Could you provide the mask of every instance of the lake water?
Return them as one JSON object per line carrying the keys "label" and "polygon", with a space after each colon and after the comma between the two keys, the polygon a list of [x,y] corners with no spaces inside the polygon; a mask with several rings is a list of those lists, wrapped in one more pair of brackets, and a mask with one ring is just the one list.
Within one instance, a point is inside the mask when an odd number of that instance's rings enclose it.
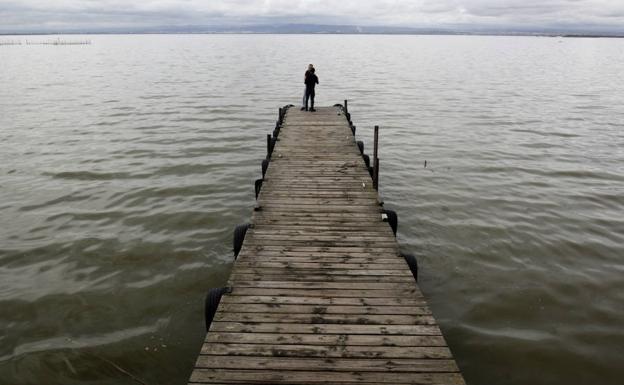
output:
{"label": "lake water", "polygon": [[[571,39],[530,37],[386,36],[155,35],[151,36],[90,36],[91,46],[0,45],[0,384],[137,384],[123,369],[148,384],[186,384],[204,335],[203,302],[207,289],[225,284],[232,264],[231,240],[233,227],[249,219],[254,202],[253,187],[265,150],[265,135],[272,131],[279,106],[300,101],[306,64],[314,62],[320,79],[316,105],[332,105],[348,98],[358,137],[371,149],[372,127],[380,124],[381,192],[387,206],[399,212],[399,244],[420,259],[420,283],[469,385],[582,384],[621,384],[624,373],[624,39]],[[14,40],[47,41],[49,37],[10,37]]]}

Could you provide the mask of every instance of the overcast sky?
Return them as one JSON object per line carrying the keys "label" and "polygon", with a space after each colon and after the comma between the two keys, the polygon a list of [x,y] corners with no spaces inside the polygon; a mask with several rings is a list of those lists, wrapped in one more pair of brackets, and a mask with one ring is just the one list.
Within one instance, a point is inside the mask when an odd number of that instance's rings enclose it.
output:
{"label": "overcast sky", "polygon": [[228,1],[212,0],[55,0],[0,0],[0,31],[16,31],[33,29],[88,29],[95,30],[103,28],[198,25],[303,23],[326,24],[373,25],[436,28],[459,26],[509,28],[572,28],[624,31],[624,0],[337,0],[232,0]]}

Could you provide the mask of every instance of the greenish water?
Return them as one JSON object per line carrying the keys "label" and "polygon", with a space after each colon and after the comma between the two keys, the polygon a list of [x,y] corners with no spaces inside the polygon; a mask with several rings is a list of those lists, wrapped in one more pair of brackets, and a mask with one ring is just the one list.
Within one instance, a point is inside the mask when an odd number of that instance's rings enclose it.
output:
{"label": "greenish water", "polygon": [[421,285],[469,384],[619,384],[624,375],[621,363],[624,350],[624,112],[620,104],[624,97],[624,41],[620,39],[572,39],[517,37],[411,36],[266,36],[157,35],[151,36],[91,36],[89,46],[2,46],[0,50],[0,384],[135,384],[119,367],[150,384],[185,384],[204,336],[203,301],[207,289],[225,283],[232,263],[231,236],[233,227],[249,218],[254,203],[253,188],[265,150],[264,136],[273,129],[278,107],[301,100],[303,71],[308,63],[315,63],[320,80],[316,104],[329,106],[348,98],[358,136],[371,148],[372,125],[381,124],[381,192],[387,206],[399,212],[399,240],[403,248],[419,256]]}

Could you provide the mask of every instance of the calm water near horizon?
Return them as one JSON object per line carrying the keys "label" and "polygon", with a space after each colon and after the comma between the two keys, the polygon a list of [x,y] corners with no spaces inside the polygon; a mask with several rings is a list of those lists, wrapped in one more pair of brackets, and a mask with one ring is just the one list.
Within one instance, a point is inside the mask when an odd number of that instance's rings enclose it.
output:
{"label": "calm water near horizon", "polygon": [[621,384],[624,373],[624,39],[571,39],[534,37],[278,35],[133,35],[88,37],[91,46],[0,45],[0,385],[136,384],[120,367],[148,384],[185,385],[204,337],[203,302],[207,289],[225,284],[232,264],[232,227],[249,219],[254,203],[253,186],[265,153],[265,135],[272,130],[279,106],[300,101],[306,64],[314,63],[320,80],[316,105],[332,105],[348,98],[359,138],[371,149],[372,125],[380,124],[381,192],[387,207],[399,212],[399,244],[420,259],[420,284],[469,385],[582,384]]}

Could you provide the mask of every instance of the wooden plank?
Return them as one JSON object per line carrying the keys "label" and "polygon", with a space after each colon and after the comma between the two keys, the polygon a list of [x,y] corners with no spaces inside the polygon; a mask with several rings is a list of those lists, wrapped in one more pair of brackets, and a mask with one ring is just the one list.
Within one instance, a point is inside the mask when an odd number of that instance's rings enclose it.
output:
{"label": "wooden plank", "polygon": [[396,250],[396,243],[393,238],[387,239],[372,240],[364,239],[340,239],[340,237],[293,237],[289,240],[287,236],[281,237],[277,236],[273,237],[255,237],[251,234],[246,242],[249,242],[248,246],[262,245],[269,246],[273,245],[275,246],[298,247],[314,246],[327,247],[349,247],[353,248],[372,247],[379,249],[385,248],[385,250]]}
{"label": "wooden plank", "polygon": [[204,368],[227,369],[254,368],[260,368],[272,370],[294,370],[325,371],[329,372],[337,371],[384,372],[454,372],[458,370],[454,361],[449,359],[439,359],[435,360],[425,359],[349,359],[336,358],[332,359],[314,358],[282,358],[278,360],[265,357],[241,356],[217,356],[201,355],[197,362],[197,367]]}
{"label": "wooden plank", "polygon": [[[361,385],[386,383],[399,385],[404,384],[458,385],[464,385],[461,375],[456,373],[404,373],[382,372],[319,372],[301,371],[239,370],[210,369],[198,368],[193,373],[190,379],[191,383],[264,384],[286,383],[291,384],[317,384],[356,383]],[[362,383],[367,380],[372,382]]]}
{"label": "wooden plank", "polygon": [[283,223],[277,222],[273,223],[266,221],[269,223],[263,223],[261,227],[254,229],[257,231],[263,233],[287,233],[326,232],[329,234],[337,235],[347,233],[358,233],[363,234],[372,233],[392,235],[391,229],[388,224],[381,221],[367,224],[359,223],[356,225],[351,226],[343,225],[339,226],[328,224],[324,225],[320,225],[312,223],[297,222]]}
{"label": "wooden plank", "polygon": [[369,305],[322,305],[280,304],[276,303],[264,304],[254,304],[224,303],[219,306],[219,311],[223,312],[242,313],[254,313],[277,314],[281,313],[290,315],[296,313],[323,314],[346,314],[381,315],[430,315],[431,311],[425,306],[383,306],[379,305],[375,306]]}
{"label": "wooden plank", "polygon": [[238,256],[238,263],[244,263],[248,261],[267,263],[314,263],[322,265],[333,264],[339,264],[343,266],[350,264],[363,264],[374,267],[377,265],[388,266],[392,266],[397,265],[404,266],[404,261],[402,257],[396,256],[391,253],[386,253],[382,256],[378,256],[372,257],[365,255],[360,256],[354,255],[337,254],[330,256],[325,256],[321,254],[312,254],[308,256],[304,253],[286,252],[282,253],[271,251],[263,251],[244,256],[245,258]]}
{"label": "wooden plank", "polygon": [[335,246],[294,246],[272,245],[264,245],[260,244],[254,245],[249,245],[243,244],[243,249],[249,250],[250,252],[263,251],[305,252],[314,253],[322,252],[323,253],[327,252],[330,253],[367,253],[372,256],[382,253],[390,253],[398,251],[398,245],[391,247],[386,246],[382,247],[377,247],[371,246],[365,247],[359,246],[355,247]]}
{"label": "wooden plank", "polygon": [[445,385],[464,385],[461,375],[454,373],[412,372],[404,372],[400,373],[389,371],[375,372],[309,371],[294,370],[290,371],[282,370],[256,370],[252,369],[242,370],[197,368],[191,377],[191,383],[234,383],[257,384],[273,384],[277,383],[304,384],[360,383],[364,381],[372,381],[377,384],[410,384]]}
{"label": "wooden plank", "polygon": [[215,321],[211,326],[211,332],[231,332],[254,333],[273,333],[288,334],[292,333],[305,334],[337,334],[360,335],[388,335],[409,336],[413,335],[430,336],[441,336],[440,328],[436,325],[364,325],[342,324],[303,324],[279,323],[223,322]]}
{"label": "wooden plank", "polygon": [[341,344],[337,345],[298,345],[276,344],[229,344],[211,343],[202,345],[201,354],[210,355],[255,356],[296,357],[351,358],[384,358],[388,359],[399,358],[410,358],[421,359],[425,358],[436,359],[448,359],[452,357],[448,348],[444,346],[440,347],[422,346],[413,347],[399,346],[362,346]]}
{"label": "wooden plank", "polygon": [[423,298],[367,298],[361,297],[357,298],[343,297],[301,297],[291,296],[287,297],[283,296],[239,296],[227,295],[222,298],[221,303],[224,304],[236,303],[247,304],[283,304],[314,305],[342,305],[353,306],[357,305],[370,306],[425,306],[426,304]]}
{"label": "wooden plank", "polygon": [[[232,295],[267,295],[277,297],[333,297],[337,298],[344,297],[367,298],[398,298],[423,297],[419,290],[403,288],[401,289],[378,289],[384,281],[372,283],[365,282],[371,289],[314,289],[310,288],[300,289],[296,289],[288,287],[284,288],[267,288],[261,287],[262,281],[253,282],[247,286],[242,282],[232,290]],[[349,281],[344,282],[327,282],[326,286],[336,286],[340,283],[348,285]],[[292,282],[292,287],[296,287],[296,282]],[[350,286],[354,286],[360,282],[356,282]]]}
{"label": "wooden plank", "polygon": [[435,325],[435,320],[432,316],[426,315],[381,315],[359,314],[322,314],[306,313],[302,314],[260,313],[245,313],[223,312],[217,311],[214,319],[221,322],[242,322],[273,323],[297,323],[320,324],[343,324],[396,325]]}
{"label": "wooden plank", "polygon": [[356,257],[320,257],[311,262],[304,257],[278,255],[255,254],[251,255],[239,256],[237,264],[247,267],[284,268],[290,265],[296,268],[337,269],[347,269],[364,268],[365,266],[370,269],[405,269],[405,263],[402,258],[380,258],[380,259]]}
{"label": "wooden plank", "polygon": [[329,276],[324,274],[309,275],[295,272],[290,274],[271,275],[261,274],[253,274],[239,273],[234,269],[230,279],[234,281],[260,281],[265,279],[274,281],[281,279],[297,282],[361,282],[371,284],[382,282],[407,283],[415,284],[413,277],[407,275],[405,276],[373,276],[343,275],[333,275]]}
{"label": "wooden plank", "polygon": [[277,333],[250,333],[215,332],[207,334],[206,343],[233,344],[272,344],[295,345],[310,345],[339,346],[343,345],[360,346],[394,346],[423,347],[442,347],[446,346],[446,342],[442,336],[419,336],[375,335],[328,334],[309,334]]}
{"label": "wooden plank", "polygon": [[346,234],[337,234],[317,233],[301,235],[297,234],[285,234],[277,232],[273,233],[259,233],[252,230],[247,232],[246,239],[252,240],[256,240],[262,243],[266,241],[276,240],[289,242],[302,241],[329,241],[355,243],[361,242],[378,244],[379,243],[389,243],[395,246],[396,242],[395,237],[384,234],[373,236]]}
{"label": "wooden plank", "polygon": [[391,262],[381,263],[376,264],[370,263],[347,263],[341,262],[337,263],[317,262],[296,262],[288,261],[288,257],[282,262],[268,261],[264,258],[259,258],[259,261],[247,262],[242,258],[237,264],[237,268],[241,267],[249,269],[303,269],[321,270],[326,269],[332,272],[343,270],[358,271],[364,269],[374,271],[399,270],[397,271],[405,272],[407,266],[405,262],[396,259]]}
{"label": "wooden plank", "polygon": [[307,275],[311,276],[318,275],[336,276],[334,275],[345,276],[383,276],[387,277],[392,276],[404,276],[411,277],[411,272],[407,269],[374,269],[366,268],[344,269],[324,269],[320,268],[316,269],[308,268],[299,268],[292,266],[288,266],[284,268],[246,267],[242,264],[236,266],[234,272],[239,275],[244,274],[250,274],[263,275],[267,276],[284,274],[289,275]]}
{"label": "wooden plank", "polygon": [[[291,226],[279,228],[269,225],[255,228],[248,232],[255,235],[268,236],[282,235],[291,236],[308,236],[312,235],[333,236],[339,236],[343,237],[347,236],[366,237],[370,237],[374,238],[379,237],[394,239],[391,233],[381,234],[379,233],[387,227],[383,226],[379,226],[369,229],[368,228],[351,230],[351,231],[330,226],[326,226],[320,229],[314,226],[293,228]],[[390,230],[389,225],[387,230]]]}
{"label": "wooden plank", "polygon": [[[264,280],[257,281],[250,281],[238,280],[230,295],[243,295],[308,296],[310,295],[324,297],[365,297],[370,296],[370,298],[391,297],[423,297],[416,285],[410,282],[406,283],[400,283],[384,281],[371,282],[371,281],[362,282],[354,281],[338,282],[332,281],[322,282],[308,281]],[[260,293],[271,293],[269,294],[258,294]]]}

